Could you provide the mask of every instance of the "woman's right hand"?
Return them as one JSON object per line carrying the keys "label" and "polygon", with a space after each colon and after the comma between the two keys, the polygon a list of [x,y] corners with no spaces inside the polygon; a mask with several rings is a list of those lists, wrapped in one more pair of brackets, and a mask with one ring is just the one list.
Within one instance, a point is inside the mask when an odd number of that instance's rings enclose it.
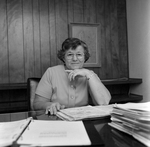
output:
{"label": "woman's right hand", "polygon": [[45,114],[49,114],[50,113],[52,115],[56,115],[57,111],[61,110],[59,109],[64,109],[65,107],[65,105],[59,105],[61,104],[57,102],[53,102],[48,106],[47,105],[46,110]]}

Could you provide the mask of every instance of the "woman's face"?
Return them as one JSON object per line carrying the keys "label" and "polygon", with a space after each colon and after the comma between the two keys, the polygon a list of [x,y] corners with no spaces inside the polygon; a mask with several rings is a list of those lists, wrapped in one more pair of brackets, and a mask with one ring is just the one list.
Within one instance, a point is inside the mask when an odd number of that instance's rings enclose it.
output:
{"label": "woman's face", "polygon": [[70,50],[66,51],[64,61],[66,65],[67,69],[73,70],[76,69],[82,68],[84,64],[85,59],[84,52],[84,48],[82,46],[78,46],[75,50],[69,49]]}

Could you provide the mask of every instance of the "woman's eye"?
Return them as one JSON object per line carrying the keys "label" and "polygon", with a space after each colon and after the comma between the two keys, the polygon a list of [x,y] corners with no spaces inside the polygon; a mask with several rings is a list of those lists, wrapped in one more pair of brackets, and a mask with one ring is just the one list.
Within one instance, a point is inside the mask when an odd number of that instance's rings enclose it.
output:
{"label": "woman's eye", "polygon": [[68,54],[67,56],[72,56],[72,54]]}
{"label": "woman's eye", "polygon": [[82,54],[77,54],[78,57],[82,57]]}

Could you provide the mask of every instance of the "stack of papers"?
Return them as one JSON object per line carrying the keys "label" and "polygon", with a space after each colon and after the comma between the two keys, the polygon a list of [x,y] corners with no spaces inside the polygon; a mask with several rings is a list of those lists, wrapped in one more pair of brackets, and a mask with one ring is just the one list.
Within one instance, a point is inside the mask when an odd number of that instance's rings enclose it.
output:
{"label": "stack of papers", "polygon": [[99,106],[95,106],[87,105],[89,106],[76,107],[64,109],[62,109],[58,112],[57,113],[56,115],[60,118],[64,120],[71,121],[81,120],[85,119],[102,118],[110,116],[111,111],[112,113],[113,105]]}
{"label": "stack of papers", "polygon": [[150,102],[146,102],[144,103],[131,103],[121,104],[117,104],[113,106],[113,110],[111,113],[111,118],[112,122],[108,124],[110,125],[110,126],[131,135],[139,141],[147,146],[150,146]]}

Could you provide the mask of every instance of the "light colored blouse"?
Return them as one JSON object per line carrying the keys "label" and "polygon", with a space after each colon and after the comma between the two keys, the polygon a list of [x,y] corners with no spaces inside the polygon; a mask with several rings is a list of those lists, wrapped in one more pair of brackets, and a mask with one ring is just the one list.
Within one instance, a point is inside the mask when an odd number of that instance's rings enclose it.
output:
{"label": "light colored blouse", "polygon": [[68,78],[68,74],[69,73],[65,72],[65,68],[64,65],[59,65],[52,67],[48,68],[42,77],[38,85],[36,90],[36,94],[46,98],[50,99],[50,102],[58,102],[62,105],[64,105],[67,107],[71,107],[87,105],[88,103],[88,83],[86,77],[79,77],[75,79],[76,80],[70,82]]}

